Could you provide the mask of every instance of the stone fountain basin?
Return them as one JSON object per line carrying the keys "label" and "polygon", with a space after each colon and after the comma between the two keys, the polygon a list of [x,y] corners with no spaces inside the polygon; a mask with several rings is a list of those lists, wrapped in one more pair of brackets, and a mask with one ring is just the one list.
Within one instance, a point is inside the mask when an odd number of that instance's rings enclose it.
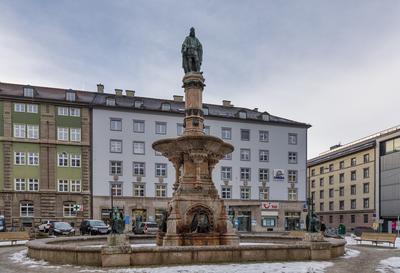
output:
{"label": "stone fountain basin", "polygon": [[[313,260],[327,260],[344,255],[345,240],[335,239],[330,239],[323,242],[306,242],[301,239],[285,235],[275,236],[261,235],[255,236],[241,236],[241,245],[235,246],[154,246],[155,240],[154,236],[130,236],[130,244],[144,244],[142,245],[125,248],[119,254],[118,249],[111,255],[104,255],[101,247],[94,247],[94,245],[106,245],[107,236],[86,236],[53,238],[34,240],[27,243],[29,258],[48,261],[53,264],[67,264],[97,266],[152,266],[186,264],[225,263],[262,262]],[[103,261],[112,261],[112,264],[108,264]]]}

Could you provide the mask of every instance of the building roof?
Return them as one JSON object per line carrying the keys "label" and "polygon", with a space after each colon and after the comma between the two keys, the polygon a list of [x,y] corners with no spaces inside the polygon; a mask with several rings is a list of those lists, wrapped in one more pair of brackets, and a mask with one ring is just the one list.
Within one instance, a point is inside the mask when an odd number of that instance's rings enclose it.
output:
{"label": "building roof", "polygon": [[[183,114],[185,106],[184,101],[180,101],[134,96],[119,95],[107,93],[102,93],[91,91],[75,90],[58,88],[35,86],[7,83],[0,82],[0,98],[19,99],[37,101],[50,101],[62,103],[71,103],[66,100],[66,92],[76,92],[76,101],[72,103],[85,104],[90,108],[103,107],[117,109],[143,110],[150,111],[166,112]],[[239,119],[239,112],[246,112],[246,120],[262,122],[272,124],[306,128],[312,127],[308,124],[272,115],[266,112],[261,112],[254,110],[239,107],[210,104],[204,103],[203,107],[208,109],[208,116],[213,117],[233,119]],[[25,87],[30,87],[34,89],[34,98],[30,98],[24,97],[23,91]],[[115,106],[108,106],[106,103],[107,99],[115,99]],[[164,103],[170,103],[170,110],[166,111],[161,108]],[[135,107],[135,100],[143,102],[139,108]]]}
{"label": "building roof", "polygon": [[360,151],[375,147],[377,139],[384,136],[395,133],[400,131],[400,125],[399,125],[376,133],[362,138],[349,143],[344,145],[341,145],[330,150],[323,152],[318,156],[307,161],[307,166],[309,167],[313,166],[329,161],[348,155],[353,154]]}

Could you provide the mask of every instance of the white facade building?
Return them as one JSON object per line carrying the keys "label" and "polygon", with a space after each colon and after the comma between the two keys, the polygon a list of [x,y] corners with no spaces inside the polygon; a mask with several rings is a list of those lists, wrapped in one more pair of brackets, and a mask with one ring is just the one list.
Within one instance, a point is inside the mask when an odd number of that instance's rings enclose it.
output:
{"label": "white facade building", "polygon": [[[213,170],[213,180],[220,194],[224,198],[228,213],[232,221],[239,231],[273,231],[298,228],[304,223],[305,217],[304,205],[306,196],[306,172],[307,130],[309,125],[277,117],[264,112],[234,107],[225,102],[225,106],[221,105],[204,105],[206,133],[216,136],[233,145],[235,149],[231,157],[220,161]],[[173,101],[127,96],[115,96],[107,94],[97,94],[93,107],[93,214],[94,218],[107,218],[111,204],[110,194],[113,193],[113,202],[135,221],[157,220],[172,195],[172,185],[175,180],[175,171],[172,165],[165,157],[156,154],[152,147],[154,141],[165,138],[176,138],[182,131],[184,102],[178,99]]]}

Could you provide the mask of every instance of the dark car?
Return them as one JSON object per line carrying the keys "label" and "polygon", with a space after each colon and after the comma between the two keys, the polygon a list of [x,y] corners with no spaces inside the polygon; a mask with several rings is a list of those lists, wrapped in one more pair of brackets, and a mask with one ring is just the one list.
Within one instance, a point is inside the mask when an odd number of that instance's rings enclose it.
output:
{"label": "dark car", "polygon": [[88,234],[92,235],[101,234],[108,234],[112,231],[111,230],[110,226],[106,225],[103,220],[83,220],[80,227],[80,231],[81,235]]}
{"label": "dark car", "polygon": [[362,236],[360,235],[364,232],[374,232],[373,228],[369,227],[357,227],[353,230],[354,233],[357,237]]}
{"label": "dark car", "polygon": [[75,234],[75,230],[69,223],[65,222],[54,222],[50,224],[49,229],[49,235],[69,235],[67,236],[73,235]]}

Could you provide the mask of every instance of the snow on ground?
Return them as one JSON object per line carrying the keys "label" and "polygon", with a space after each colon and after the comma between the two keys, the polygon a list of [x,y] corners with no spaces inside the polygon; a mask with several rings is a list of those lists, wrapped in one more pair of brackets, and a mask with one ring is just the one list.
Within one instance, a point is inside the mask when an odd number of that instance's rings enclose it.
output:
{"label": "snow on ground", "polygon": [[[349,236],[345,236],[345,238],[347,245],[360,245],[360,243],[355,240],[356,239],[360,238],[356,236],[352,234],[352,235]],[[363,241],[361,244],[361,245],[365,245],[376,246],[375,243],[368,241]],[[400,237],[398,237],[395,242],[395,247],[400,249]],[[393,245],[388,243],[378,243],[378,247],[379,246],[393,247]]]}
{"label": "snow on ground", "polygon": [[[0,241],[0,246],[9,246],[11,245],[11,241],[2,241],[1,243]],[[23,245],[27,242],[28,242],[27,240],[21,240],[23,241],[18,241],[17,240],[16,245]]]}
{"label": "snow on ground", "polygon": [[346,247],[344,256],[341,257],[346,259],[356,257],[360,255],[360,251],[352,249],[347,248]]}
{"label": "snow on ground", "polygon": [[48,262],[41,260],[37,261],[37,260],[30,259],[27,255],[27,251],[26,249],[24,250],[13,253],[10,257],[11,260],[15,263],[25,265],[30,268],[43,267],[57,269],[61,267],[59,266],[54,266],[48,265]]}
{"label": "snow on ground", "polygon": [[400,273],[400,257],[391,257],[384,260],[381,260],[380,263],[376,269],[377,272],[386,273]]}

